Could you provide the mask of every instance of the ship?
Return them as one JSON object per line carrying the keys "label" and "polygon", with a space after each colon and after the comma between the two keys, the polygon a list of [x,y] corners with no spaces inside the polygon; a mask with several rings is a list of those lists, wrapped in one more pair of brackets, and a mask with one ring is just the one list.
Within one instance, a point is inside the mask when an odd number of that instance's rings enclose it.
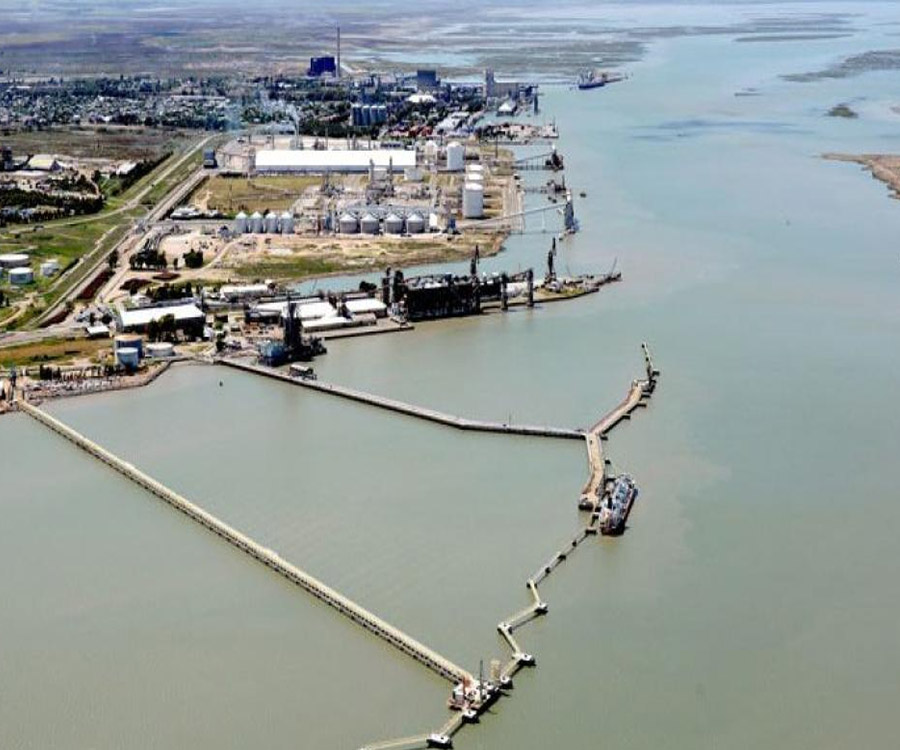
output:
{"label": "ship", "polygon": [[602,87],[608,84],[620,81],[624,79],[624,75],[605,72],[600,72],[592,70],[588,70],[580,73],[577,83],[578,90],[587,90]]}
{"label": "ship", "polygon": [[602,503],[599,515],[599,526],[602,535],[620,535],[624,530],[627,519],[638,493],[637,487],[631,477],[623,474],[617,477],[611,490]]}

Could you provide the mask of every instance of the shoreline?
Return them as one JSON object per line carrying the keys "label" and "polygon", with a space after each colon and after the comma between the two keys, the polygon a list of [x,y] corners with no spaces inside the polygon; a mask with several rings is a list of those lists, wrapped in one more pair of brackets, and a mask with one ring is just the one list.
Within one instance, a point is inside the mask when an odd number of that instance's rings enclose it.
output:
{"label": "shoreline", "polygon": [[824,160],[858,164],[874,178],[883,184],[888,188],[890,199],[900,199],[900,155],[890,154],[852,154],[836,152],[828,152],[821,155]]}

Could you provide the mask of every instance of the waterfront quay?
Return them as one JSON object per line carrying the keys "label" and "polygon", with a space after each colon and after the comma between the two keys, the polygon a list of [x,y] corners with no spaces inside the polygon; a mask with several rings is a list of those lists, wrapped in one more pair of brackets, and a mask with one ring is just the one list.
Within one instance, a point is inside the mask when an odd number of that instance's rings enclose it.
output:
{"label": "waterfront quay", "polygon": [[[410,657],[452,685],[448,706],[453,712],[444,724],[434,731],[367,745],[365,750],[387,750],[391,748],[452,747],[454,735],[466,724],[475,723],[484,712],[512,688],[514,678],[521,669],[536,665],[536,658],[523,649],[515,633],[532,620],[549,612],[549,606],[540,595],[538,586],[591,535],[596,533],[596,516],[592,517],[570,542],[526,580],[530,601],[528,605],[500,622],[497,629],[509,650],[506,662],[493,658],[488,677],[480,670],[477,676],[352,600],[155,479],[25,399],[19,398],[12,402],[13,409],[21,411],[180,512],[230,545],[302,589],[399,651]],[[454,429],[527,437],[589,441],[602,435],[605,440],[611,430],[629,416],[638,403],[645,403],[654,390],[658,373],[645,346],[648,379],[634,381],[625,400],[588,430],[530,425],[515,425],[463,418],[333,384],[287,375],[271,368],[226,359],[218,360],[218,364],[303,387],[315,393],[327,394]],[[605,475],[604,458],[588,451],[591,478]]]}

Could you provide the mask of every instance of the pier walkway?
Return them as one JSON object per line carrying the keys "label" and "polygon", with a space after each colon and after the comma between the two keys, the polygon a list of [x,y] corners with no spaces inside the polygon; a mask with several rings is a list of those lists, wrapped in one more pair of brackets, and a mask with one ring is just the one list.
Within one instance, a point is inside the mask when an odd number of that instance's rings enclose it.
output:
{"label": "pier walkway", "polygon": [[584,440],[586,434],[581,430],[542,426],[510,424],[461,418],[438,411],[338,385],[310,379],[296,378],[274,369],[230,359],[218,359],[219,363],[233,368],[283,381],[284,382],[351,400],[461,430],[537,437]]}
{"label": "pier walkway", "polygon": [[443,678],[455,683],[474,681],[474,677],[468,672],[305,572],[283,559],[270,549],[264,547],[160,483],[127,462],[108,451],[37,407],[20,400],[16,402],[19,409],[109,466],[232,545],[349,618],[383,640],[416,660]]}

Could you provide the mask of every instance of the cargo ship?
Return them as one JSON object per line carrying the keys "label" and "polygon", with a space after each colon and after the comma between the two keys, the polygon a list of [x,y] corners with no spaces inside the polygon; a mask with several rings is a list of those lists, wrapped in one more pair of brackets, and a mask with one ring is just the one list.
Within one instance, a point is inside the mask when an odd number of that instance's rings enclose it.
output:
{"label": "cargo ship", "polygon": [[616,478],[612,489],[602,503],[599,513],[599,527],[602,535],[620,535],[624,530],[627,519],[638,493],[638,489],[630,476],[626,475],[621,475]]}

